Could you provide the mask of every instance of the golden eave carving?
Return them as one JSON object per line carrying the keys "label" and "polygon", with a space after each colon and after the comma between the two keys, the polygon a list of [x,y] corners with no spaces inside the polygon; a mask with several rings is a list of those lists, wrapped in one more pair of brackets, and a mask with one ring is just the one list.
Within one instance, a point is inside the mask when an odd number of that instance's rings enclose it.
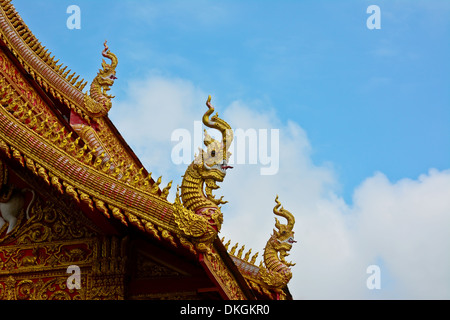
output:
{"label": "golden eave carving", "polygon": [[223,290],[223,294],[225,294],[229,300],[246,300],[247,298],[245,294],[239,285],[234,275],[230,271],[229,269],[216,251],[217,250],[215,247],[214,251],[210,251],[207,253],[200,253],[200,261],[205,267],[219,287]]}
{"label": "golden eave carving", "polygon": [[[84,154],[85,150],[79,147],[73,142],[66,141],[70,134],[65,138],[55,131],[47,131],[40,135],[29,128],[31,121],[26,124],[29,114],[26,110],[22,110],[20,105],[14,103],[7,106],[8,110],[0,106],[0,148],[5,154],[33,172],[62,193],[70,194],[77,202],[86,202],[93,210],[94,206],[109,218],[114,217],[126,225],[132,225],[143,231],[159,239],[163,238],[176,246],[176,238],[185,247],[195,253],[191,243],[179,235],[180,231],[173,220],[172,207],[170,203],[158,196],[139,189],[128,184],[130,180],[121,181],[103,171],[96,161],[90,166],[66,152],[72,149],[72,154]],[[87,154],[82,158],[86,161]]]}
{"label": "golden eave carving", "polygon": [[[131,224],[158,238],[163,238],[174,246],[178,244],[196,254],[195,246],[183,236],[173,220],[173,214],[171,204],[151,194],[145,194],[113,179],[103,173],[86,166],[53,146],[15,119],[8,111],[0,106],[0,149],[9,157],[14,159],[51,184],[59,190],[70,195],[77,201],[90,201],[107,216],[112,216],[126,224]],[[208,270],[223,290],[229,299],[245,299],[245,295],[220,257],[214,250],[201,258]]]}
{"label": "golden eave carving", "polygon": [[[63,181],[62,186],[71,184],[72,188],[66,187],[66,191],[73,189],[79,194],[84,193],[120,210],[126,210],[141,219],[157,224],[161,224],[172,231],[177,230],[171,218],[171,204],[155,195],[145,193],[117,180],[102,172],[89,167],[83,163],[51,145],[41,137],[33,132],[26,129],[23,124],[17,123],[13,117],[1,107],[0,109],[0,136],[3,152],[9,150],[9,154],[21,163],[25,164],[28,160],[34,162],[34,167],[38,169],[43,168],[50,178],[55,177]],[[159,212],[167,212],[166,216],[161,216]],[[153,218],[151,214],[157,214],[159,219]],[[46,175],[41,169],[41,177]],[[32,163],[28,161],[28,166],[33,167]]]}

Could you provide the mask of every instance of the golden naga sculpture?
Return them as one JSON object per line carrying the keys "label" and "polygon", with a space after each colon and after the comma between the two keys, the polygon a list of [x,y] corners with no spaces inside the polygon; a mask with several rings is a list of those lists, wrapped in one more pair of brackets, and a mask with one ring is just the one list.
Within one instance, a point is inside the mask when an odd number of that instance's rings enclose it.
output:
{"label": "golden naga sculpture", "polygon": [[200,148],[200,152],[189,166],[184,174],[181,187],[181,200],[178,189],[174,205],[174,210],[175,220],[183,234],[193,242],[199,250],[204,252],[209,251],[211,245],[221,228],[223,216],[219,205],[227,203],[222,198],[216,199],[212,193],[213,190],[218,189],[217,182],[222,182],[226,174],[226,170],[233,167],[228,166],[228,161],[231,154],[228,149],[233,139],[233,133],[228,123],[218,117],[217,112],[214,116],[210,117],[214,111],[214,107],[210,104],[211,99],[210,95],[206,103],[208,109],[202,119],[204,124],[208,127],[219,130],[222,135],[222,141],[218,141],[214,139],[205,131],[204,143],[207,148],[206,151]]}
{"label": "golden naga sculpture", "polygon": [[287,219],[287,224],[281,224],[279,220],[275,218],[276,222],[275,225],[278,231],[274,229],[271,237],[267,243],[264,252],[264,261],[265,267],[260,267],[259,275],[261,280],[270,287],[274,289],[281,289],[286,286],[292,276],[292,273],[290,267],[295,265],[294,263],[288,262],[284,259],[289,255],[293,242],[295,244],[293,227],[295,222],[294,216],[288,211],[283,208],[278,200],[278,195],[274,201],[277,203],[273,210],[274,214],[283,217]]}
{"label": "golden naga sculpture", "polygon": [[112,105],[111,99],[115,97],[107,93],[113,84],[115,79],[117,79],[115,70],[118,63],[118,60],[115,54],[110,51],[107,45],[107,40],[104,43],[104,49],[101,54],[106,58],[110,59],[112,63],[108,64],[103,58],[102,63],[102,69],[100,69],[90,86],[90,95],[85,97],[85,105],[91,115],[98,116],[103,116],[109,111]]}

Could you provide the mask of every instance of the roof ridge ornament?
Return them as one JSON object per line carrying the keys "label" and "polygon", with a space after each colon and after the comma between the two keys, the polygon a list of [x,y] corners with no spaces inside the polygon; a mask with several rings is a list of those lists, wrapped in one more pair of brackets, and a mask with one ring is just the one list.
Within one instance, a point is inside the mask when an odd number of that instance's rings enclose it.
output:
{"label": "roof ridge ornament", "polygon": [[273,210],[273,214],[283,217],[287,220],[287,224],[283,224],[275,217],[275,226],[278,230],[273,229],[273,233],[268,241],[264,250],[264,266],[260,266],[259,276],[262,281],[271,288],[277,290],[281,290],[285,287],[292,277],[292,272],[290,267],[295,265],[295,263],[288,262],[284,259],[289,255],[293,242],[295,244],[293,227],[295,223],[295,219],[292,213],[282,207],[277,195],[275,199],[276,204]]}
{"label": "roof ridge ornament", "polygon": [[209,252],[213,242],[221,228],[223,221],[223,216],[219,205],[227,203],[223,198],[216,199],[211,191],[218,189],[216,182],[222,182],[225,177],[227,169],[233,168],[228,165],[228,160],[231,153],[227,151],[233,138],[233,134],[230,125],[222,119],[219,118],[218,114],[210,117],[215,108],[211,105],[211,96],[209,96],[206,104],[208,109],[203,116],[202,121],[207,127],[219,130],[222,134],[222,140],[218,141],[214,139],[205,131],[204,143],[207,150],[199,149],[199,153],[188,167],[183,177],[181,188],[181,197],[178,190],[173,209],[174,207],[174,218],[183,235],[188,238],[195,244],[197,249],[202,252]]}
{"label": "roof ridge ornament", "polygon": [[115,97],[107,93],[117,78],[115,70],[118,64],[118,60],[115,54],[110,51],[106,39],[104,43],[104,48],[102,52],[102,56],[112,61],[108,63],[102,58],[102,69],[100,69],[91,84],[89,96],[86,93],[84,100],[86,109],[92,116],[99,117],[106,115],[109,111],[112,105],[111,99]]}

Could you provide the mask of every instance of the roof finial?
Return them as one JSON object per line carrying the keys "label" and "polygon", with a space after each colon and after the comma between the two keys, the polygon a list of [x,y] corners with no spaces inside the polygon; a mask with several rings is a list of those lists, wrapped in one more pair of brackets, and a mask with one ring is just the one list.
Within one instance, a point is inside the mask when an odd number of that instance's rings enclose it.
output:
{"label": "roof finial", "polygon": [[259,276],[263,282],[267,284],[269,287],[281,289],[288,283],[292,276],[292,273],[290,267],[296,264],[285,261],[285,257],[288,256],[293,243],[295,244],[293,228],[295,221],[294,216],[288,211],[283,208],[277,195],[275,199],[276,204],[273,210],[274,214],[283,217],[287,219],[287,224],[283,224],[275,217],[276,222],[275,225],[278,231],[274,229],[272,235],[266,245],[264,252],[264,263],[265,267],[260,267]]}
{"label": "roof finial", "polygon": [[[112,105],[111,99],[115,97],[107,93],[110,89],[116,79],[117,79],[115,70],[118,64],[118,60],[115,54],[110,51],[106,39],[104,43],[104,48],[102,52],[102,56],[111,60],[111,63],[107,63],[103,58],[101,65],[103,67],[99,71],[94,79],[91,84],[90,89],[90,97],[101,107],[95,106],[91,102],[90,105],[89,112],[96,116],[102,116],[107,114],[110,109]],[[89,104],[85,103],[87,108]]]}

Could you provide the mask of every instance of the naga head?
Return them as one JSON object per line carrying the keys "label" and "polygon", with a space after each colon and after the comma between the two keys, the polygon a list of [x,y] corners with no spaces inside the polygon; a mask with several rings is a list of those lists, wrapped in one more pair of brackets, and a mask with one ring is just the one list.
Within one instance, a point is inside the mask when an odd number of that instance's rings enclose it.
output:
{"label": "naga head", "polygon": [[104,59],[102,59],[102,70],[99,70],[99,83],[102,87],[104,96],[111,99],[115,97],[106,93],[114,83],[114,80],[117,79],[115,69],[117,65],[118,61],[117,57],[110,51],[107,45],[107,40],[104,43],[104,50],[102,51],[102,55],[107,58],[111,60],[111,64],[106,63]]}
{"label": "naga head", "polygon": [[278,230],[273,229],[273,234],[271,239],[272,245],[275,251],[279,252],[281,262],[283,262],[287,267],[295,265],[285,261],[285,257],[289,255],[288,251],[290,251],[294,242],[295,244],[293,227],[295,222],[294,216],[288,211],[284,209],[276,196],[275,202],[277,203],[273,210],[274,214],[283,217],[287,219],[287,224],[283,224],[275,217],[275,226]]}
{"label": "naga head", "polygon": [[275,217],[275,226],[278,230],[273,229],[273,233],[267,243],[264,252],[264,260],[265,268],[260,264],[259,275],[261,280],[270,287],[279,290],[285,287],[292,277],[292,272],[290,267],[295,265],[294,263],[288,262],[284,259],[289,255],[293,242],[295,244],[293,227],[295,222],[294,216],[288,211],[283,208],[278,200],[278,195],[275,200],[276,204],[273,210],[275,215],[283,217],[287,220],[287,224],[283,224]]}
{"label": "naga head", "polygon": [[214,107],[210,104],[211,99],[210,95],[206,103],[208,109],[202,117],[204,125],[210,128],[218,130],[222,135],[222,139],[218,140],[213,139],[205,130],[204,142],[206,150],[200,148],[200,153],[196,155],[194,160],[188,167],[183,177],[181,188],[181,199],[183,204],[182,208],[180,201],[178,191],[174,205],[174,219],[180,229],[181,233],[192,240],[198,250],[202,252],[211,252],[211,247],[213,242],[221,228],[223,221],[223,215],[219,206],[227,201],[222,201],[223,197],[217,199],[212,195],[212,191],[218,188],[216,182],[222,182],[226,174],[227,169],[231,168],[228,164],[229,154],[228,149],[233,138],[233,134],[230,125],[223,120],[219,118],[217,114],[211,117],[211,115],[214,111]]}
{"label": "naga head", "polygon": [[[107,40],[104,43],[104,48],[101,54],[106,58],[112,61],[110,64],[105,61],[105,59],[102,59],[102,69],[100,69],[96,77],[91,85],[91,97],[98,101],[99,98],[106,98],[110,104],[110,99],[115,97],[107,93],[110,89],[116,79],[116,69],[118,62],[116,55],[110,51],[107,45]],[[97,95],[93,92],[96,91]],[[97,91],[102,90],[99,92]],[[105,103],[108,104],[108,102]]]}
{"label": "naga head", "polygon": [[211,193],[212,189],[218,189],[216,182],[222,182],[226,174],[226,171],[232,167],[228,165],[229,158],[231,154],[228,150],[233,139],[233,133],[230,125],[219,117],[217,113],[211,117],[211,115],[214,111],[214,107],[210,104],[211,98],[209,95],[206,105],[209,106],[202,119],[205,126],[221,131],[222,137],[221,141],[216,140],[209,135],[205,129],[205,134],[204,143],[206,147],[206,150],[200,149],[200,153],[196,157],[194,161],[194,165],[197,169],[197,171],[205,182],[206,186],[206,194],[209,199],[217,204],[226,203],[220,200],[215,200]]}

